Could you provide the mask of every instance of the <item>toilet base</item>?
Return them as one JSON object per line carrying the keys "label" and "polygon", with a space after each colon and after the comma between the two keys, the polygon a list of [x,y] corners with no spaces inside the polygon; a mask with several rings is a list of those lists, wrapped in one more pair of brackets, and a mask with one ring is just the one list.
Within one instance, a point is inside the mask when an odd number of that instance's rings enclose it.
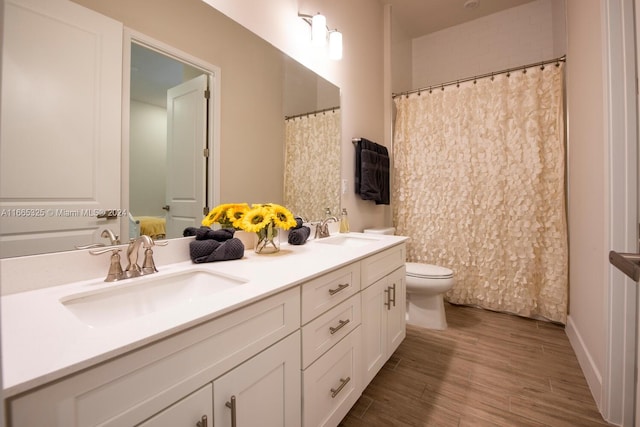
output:
{"label": "toilet base", "polygon": [[432,295],[424,295],[412,293],[407,295],[407,310],[406,319],[408,324],[430,329],[443,330],[447,329],[447,323],[442,294]]}

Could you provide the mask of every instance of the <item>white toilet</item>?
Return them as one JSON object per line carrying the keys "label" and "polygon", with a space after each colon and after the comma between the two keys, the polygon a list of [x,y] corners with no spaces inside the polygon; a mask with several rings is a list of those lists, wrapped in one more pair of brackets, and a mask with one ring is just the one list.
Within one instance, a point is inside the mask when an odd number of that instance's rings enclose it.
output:
{"label": "white toilet", "polygon": [[[443,330],[447,328],[446,317],[442,295],[452,288],[454,284],[453,270],[436,265],[406,262],[407,323],[426,328]],[[374,229],[365,229],[364,233],[394,234],[394,227]]]}

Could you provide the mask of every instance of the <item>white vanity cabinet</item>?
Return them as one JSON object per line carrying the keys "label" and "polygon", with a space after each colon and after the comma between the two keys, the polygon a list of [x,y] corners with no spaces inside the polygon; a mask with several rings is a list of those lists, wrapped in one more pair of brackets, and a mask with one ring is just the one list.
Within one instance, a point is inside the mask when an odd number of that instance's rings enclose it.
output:
{"label": "white vanity cabinet", "polygon": [[[133,426],[157,418],[150,425],[179,425],[192,426],[206,414],[212,425],[211,410],[213,400],[209,400],[209,410],[200,407],[203,393],[206,397],[209,382],[225,391],[224,384],[242,377],[242,383],[232,385],[241,389],[232,391],[243,398],[251,384],[257,387],[247,393],[261,394],[262,404],[280,406],[281,416],[288,420],[300,421],[300,361],[299,357],[300,291],[295,287],[134,351],[9,400],[10,427],[47,425],[63,427],[86,426]],[[272,377],[265,377],[265,370],[254,366],[268,366]],[[231,425],[229,418],[225,424],[216,422],[216,426]],[[219,409],[215,407],[212,414],[217,418]],[[177,417],[185,417],[180,423],[173,422]],[[276,425],[296,426],[295,422]],[[278,374],[285,383],[278,383]],[[270,425],[263,419],[261,425]]]}
{"label": "white vanity cabinet", "polygon": [[361,394],[362,388],[360,363],[361,359],[361,349],[360,326],[361,321],[360,282],[360,263],[356,262],[306,283],[302,285],[302,392],[303,396],[302,417],[304,427],[327,426],[336,426],[353,405]]}
{"label": "white vanity cabinet", "polygon": [[362,262],[362,317],[364,388],[369,383],[403,340],[406,334],[406,315],[405,246],[401,245],[372,256]]}

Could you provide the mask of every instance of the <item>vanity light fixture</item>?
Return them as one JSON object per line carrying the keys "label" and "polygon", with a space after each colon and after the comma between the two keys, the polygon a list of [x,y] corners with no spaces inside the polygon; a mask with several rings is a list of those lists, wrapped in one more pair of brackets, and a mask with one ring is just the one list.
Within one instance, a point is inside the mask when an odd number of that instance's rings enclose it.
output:
{"label": "vanity light fixture", "polygon": [[329,57],[334,60],[338,60],[342,59],[343,50],[342,47],[342,33],[336,30],[329,31]]}
{"label": "vanity light fixture", "polygon": [[324,15],[318,13],[312,17],[311,30],[311,37],[312,45],[320,47],[327,45],[327,31],[326,19]]}
{"label": "vanity light fixture", "polygon": [[311,42],[313,46],[321,47],[329,44],[329,56],[331,59],[338,60],[342,58],[342,34],[337,29],[329,30],[326,23],[326,17],[319,13],[312,15],[298,13],[298,16],[301,18],[311,26]]}

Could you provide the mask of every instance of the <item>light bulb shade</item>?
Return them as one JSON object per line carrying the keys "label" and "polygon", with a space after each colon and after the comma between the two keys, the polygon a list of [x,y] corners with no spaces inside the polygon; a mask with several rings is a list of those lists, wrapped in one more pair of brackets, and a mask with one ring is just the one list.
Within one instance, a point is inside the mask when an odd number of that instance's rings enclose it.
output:
{"label": "light bulb shade", "polygon": [[312,46],[325,46],[327,42],[327,31],[326,20],[325,16],[320,14],[316,14],[312,19]]}
{"label": "light bulb shade", "polygon": [[342,33],[337,31],[331,31],[329,34],[329,57],[334,60],[338,60],[342,59],[343,52],[342,41]]}

